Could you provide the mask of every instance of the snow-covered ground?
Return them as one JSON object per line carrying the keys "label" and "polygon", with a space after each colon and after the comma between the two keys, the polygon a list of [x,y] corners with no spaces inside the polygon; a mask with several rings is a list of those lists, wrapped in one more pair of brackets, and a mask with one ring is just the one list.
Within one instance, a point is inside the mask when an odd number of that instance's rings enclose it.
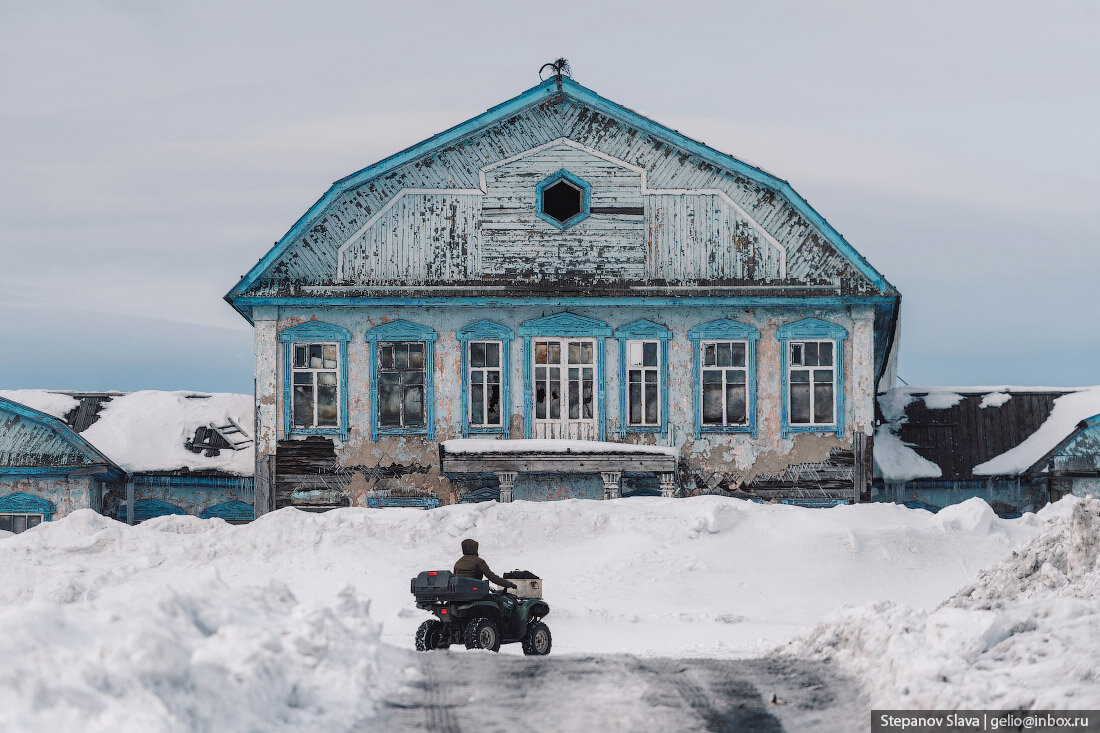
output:
{"label": "snow-covered ground", "polygon": [[[427,615],[413,605],[408,580],[420,570],[451,567],[461,538],[474,537],[493,570],[529,569],[543,576],[556,655],[614,653],[666,656],[747,657],[776,649],[836,659],[863,678],[875,703],[991,707],[1028,702],[1098,708],[1100,698],[1086,676],[1100,649],[1096,538],[1100,503],[1069,498],[1037,514],[1003,521],[978,499],[933,514],[889,504],[811,509],[701,497],[446,506],[434,511],[347,509],[316,515],[285,509],[243,526],[182,516],[161,517],[132,528],[86,510],[0,542],[0,703],[0,730],[160,730],[333,729],[362,718],[407,672],[395,647],[411,648],[413,630]],[[1061,679],[1062,692],[1038,695]]]}

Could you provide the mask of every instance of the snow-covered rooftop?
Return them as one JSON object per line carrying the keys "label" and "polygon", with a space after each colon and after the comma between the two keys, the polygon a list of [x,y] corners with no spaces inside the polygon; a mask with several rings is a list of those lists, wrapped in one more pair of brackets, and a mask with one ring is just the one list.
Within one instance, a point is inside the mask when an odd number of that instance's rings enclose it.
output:
{"label": "snow-covered rooftop", "polygon": [[[965,478],[975,476],[1016,475],[1027,471],[1074,431],[1080,422],[1100,413],[1100,387],[1046,387],[992,386],[970,387],[907,386],[879,395],[878,404],[884,421],[876,430],[874,452],[876,473],[887,481],[900,482],[924,478]],[[994,437],[1002,446],[1006,441],[1014,447],[999,454],[993,453]],[[941,434],[916,434],[913,427],[941,429]],[[947,453],[957,475],[945,476]],[[921,415],[920,425],[909,425],[915,413]],[[986,426],[980,435],[974,426],[980,423]],[[907,442],[901,433],[919,436]]]}
{"label": "snow-covered rooftop", "polygon": [[980,475],[1013,475],[1025,471],[1043,458],[1075,430],[1082,421],[1100,414],[1100,386],[1069,393],[1056,399],[1050,415],[1038,430],[1017,446],[1004,453],[974,467],[974,473]]}
{"label": "snow-covered rooftop", "polygon": [[[248,477],[254,473],[254,446],[239,450],[223,449],[215,456],[192,452],[185,447],[186,440],[193,439],[197,428],[226,422],[231,417],[251,435],[253,400],[251,395],[224,393],[202,393],[182,391],[149,391],[126,393],[104,393],[111,398],[101,403],[97,420],[81,432],[81,436],[127,472],[172,471],[186,469],[193,471],[216,470]],[[64,420],[80,403],[79,396],[87,393],[33,389],[0,390],[0,396]]]}

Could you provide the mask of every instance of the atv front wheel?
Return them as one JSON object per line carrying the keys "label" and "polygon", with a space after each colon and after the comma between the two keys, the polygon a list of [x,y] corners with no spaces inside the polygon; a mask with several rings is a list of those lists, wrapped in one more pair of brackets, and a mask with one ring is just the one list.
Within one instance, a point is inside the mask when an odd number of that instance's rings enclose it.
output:
{"label": "atv front wheel", "polygon": [[431,619],[423,622],[417,630],[415,637],[415,643],[417,651],[428,651],[440,648],[443,640],[443,623],[435,619]]}
{"label": "atv front wheel", "polygon": [[500,645],[500,634],[497,625],[489,618],[481,617],[471,620],[466,626],[464,636],[465,645],[467,649],[486,649],[498,653]]}
{"label": "atv front wheel", "polygon": [[529,626],[527,633],[521,643],[523,651],[525,655],[546,655],[550,653],[552,642],[551,634],[549,628],[543,622],[537,622]]}

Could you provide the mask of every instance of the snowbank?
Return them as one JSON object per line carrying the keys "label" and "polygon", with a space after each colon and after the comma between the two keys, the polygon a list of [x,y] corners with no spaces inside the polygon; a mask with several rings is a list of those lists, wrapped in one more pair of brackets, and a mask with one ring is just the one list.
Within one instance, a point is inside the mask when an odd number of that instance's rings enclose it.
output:
{"label": "snowbank", "polygon": [[1100,386],[1069,393],[1056,399],[1051,413],[1039,429],[1016,447],[973,468],[973,474],[995,476],[1020,474],[1031,467],[1053,449],[1074,430],[1081,421],[1100,414]]}
{"label": "snowbank", "polygon": [[[80,603],[65,602],[58,585],[44,595],[55,598],[0,607],[0,659],[0,729],[28,731],[223,731],[338,730],[376,714],[377,701],[396,677],[393,653],[379,642],[379,628],[368,616],[369,604],[348,587],[326,600],[300,601],[288,586],[275,580],[231,587],[212,566],[166,582],[140,582],[128,591]],[[169,538],[179,529],[164,525],[143,538],[118,523],[85,510],[51,526],[47,544],[70,554],[69,573],[79,574],[80,559],[110,547],[112,556],[156,547],[151,537]]]}
{"label": "snowbank", "polygon": [[1068,497],[1040,513],[1050,524],[1031,542],[994,565],[931,612],[888,601],[841,610],[807,634],[801,635],[781,647],[787,653],[833,658],[863,679],[876,708],[937,709],[978,708],[1009,709],[1094,709],[1100,706],[1100,689],[1095,680],[1095,660],[1100,657],[1100,517],[1100,501]]}
{"label": "snowbank", "polygon": [[[978,499],[933,514],[888,503],[811,509],[707,496],[688,499],[639,498],[608,501],[515,502],[449,506],[434,510],[347,508],[318,515],[285,508],[242,527],[188,516],[158,517],[134,528],[85,510],[0,541],[0,621],[8,631],[0,640],[0,730],[243,730],[251,719],[260,730],[346,730],[353,719],[367,716],[390,680],[401,678],[416,627],[429,616],[413,604],[408,580],[421,570],[451,568],[466,536],[479,540],[483,556],[498,574],[514,568],[533,570],[543,578],[555,655],[615,653],[678,657],[748,657],[770,649],[786,637],[815,626],[844,604],[880,604],[856,618],[876,659],[886,658],[882,645],[901,637],[959,587],[981,584],[979,573],[1041,533],[1056,511],[1003,521]],[[988,646],[1016,622],[973,616],[965,609],[961,617],[937,616],[945,650],[959,634]],[[896,679],[921,675],[920,656],[913,669],[899,656]],[[503,654],[520,654],[513,644]]]}

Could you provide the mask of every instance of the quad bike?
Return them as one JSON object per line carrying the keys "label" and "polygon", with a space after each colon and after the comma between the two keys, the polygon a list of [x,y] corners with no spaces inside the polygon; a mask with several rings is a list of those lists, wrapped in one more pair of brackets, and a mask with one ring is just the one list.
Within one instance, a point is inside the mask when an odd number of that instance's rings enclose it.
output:
{"label": "quad bike", "polygon": [[453,644],[463,643],[468,649],[487,649],[497,653],[502,643],[521,643],[525,655],[547,655],[551,649],[551,630],[541,621],[549,612],[549,607],[541,597],[541,579],[525,570],[505,573],[503,577],[517,584],[517,590],[491,591],[488,581],[456,576],[450,571],[423,571],[411,581],[411,590],[415,597],[417,607],[431,612],[436,618],[424,621],[415,633],[416,648],[420,651],[446,648]]}

